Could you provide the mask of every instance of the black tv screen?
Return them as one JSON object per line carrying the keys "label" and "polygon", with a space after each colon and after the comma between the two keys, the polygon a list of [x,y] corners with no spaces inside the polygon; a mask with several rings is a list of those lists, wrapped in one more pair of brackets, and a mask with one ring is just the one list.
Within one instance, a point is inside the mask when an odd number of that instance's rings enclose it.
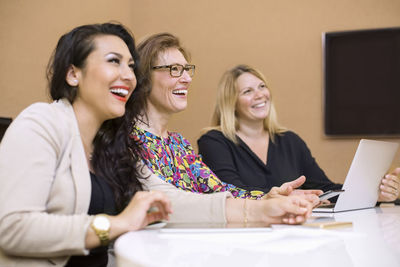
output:
{"label": "black tv screen", "polygon": [[400,136],[400,28],[378,29],[336,32],[328,32],[323,34],[324,68],[324,118],[325,134],[332,136]]}

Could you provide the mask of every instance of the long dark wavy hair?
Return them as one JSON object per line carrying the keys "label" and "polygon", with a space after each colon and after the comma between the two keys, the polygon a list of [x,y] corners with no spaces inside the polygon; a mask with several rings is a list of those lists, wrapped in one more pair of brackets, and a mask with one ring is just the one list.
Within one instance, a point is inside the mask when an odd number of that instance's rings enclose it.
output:
{"label": "long dark wavy hair", "polygon": [[93,142],[94,149],[91,161],[96,176],[102,178],[109,184],[113,191],[117,208],[117,211],[121,211],[127,204],[136,192],[142,190],[142,186],[138,179],[140,175],[136,167],[138,160],[138,145],[133,139],[129,138],[129,134],[139,113],[143,108],[142,77],[137,68],[139,64],[139,57],[137,53],[133,36],[127,28],[120,24],[114,23],[84,25],[76,28],[61,37],[51,58],[47,68],[47,76],[51,98],[54,100],[65,98],[72,104],[76,98],[78,87],[70,86],[66,81],[67,72],[71,65],[81,68],[85,67],[87,57],[95,48],[95,37],[103,35],[113,35],[122,39],[126,44],[135,62],[135,67],[134,71],[137,81],[137,86],[130,98],[126,103],[125,114],[121,117],[105,121],[101,126]]}

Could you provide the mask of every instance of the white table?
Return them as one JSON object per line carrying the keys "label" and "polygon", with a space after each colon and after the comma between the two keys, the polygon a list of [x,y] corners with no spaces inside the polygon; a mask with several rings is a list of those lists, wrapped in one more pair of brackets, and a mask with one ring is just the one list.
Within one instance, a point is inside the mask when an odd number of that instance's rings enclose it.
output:
{"label": "white table", "polygon": [[114,244],[118,267],[138,266],[238,266],[312,266],[325,267],[329,266],[342,267],[352,266],[369,267],[393,267],[400,266],[400,207],[396,206],[338,213],[322,218],[311,218],[317,221],[349,221],[353,222],[353,227],[326,230],[301,226],[274,225],[270,228],[258,229],[243,229],[239,231],[205,233],[207,232],[183,232],[173,233],[160,229],[149,229],[123,234]]}

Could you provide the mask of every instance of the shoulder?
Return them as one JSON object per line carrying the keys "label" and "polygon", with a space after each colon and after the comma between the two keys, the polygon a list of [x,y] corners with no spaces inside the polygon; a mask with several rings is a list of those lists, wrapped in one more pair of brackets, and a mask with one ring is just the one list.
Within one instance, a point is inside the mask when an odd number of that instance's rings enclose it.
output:
{"label": "shoulder", "polygon": [[[26,154],[22,157],[28,162],[23,166],[27,166],[35,160],[37,164],[41,160],[47,164],[52,160],[59,160],[58,156],[67,149],[76,148],[71,145],[71,140],[80,140],[77,124],[71,105],[54,102],[50,104],[46,103],[36,103],[31,105],[21,112],[8,128],[2,140],[0,147],[0,154],[3,159],[12,153],[16,154],[21,153]],[[35,158],[30,157],[31,153],[35,153]],[[62,154],[67,158],[67,153]]]}
{"label": "shoulder", "polygon": [[202,135],[202,137],[208,137],[219,138],[224,137],[223,133],[221,131],[213,129],[214,130],[211,130]]}
{"label": "shoulder", "polygon": [[295,147],[301,147],[306,146],[306,144],[302,138],[296,133],[292,131],[287,131],[278,135],[278,133],[275,137],[275,142],[277,145]]}
{"label": "shoulder", "polygon": [[285,142],[304,142],[300,136],[294,132],[292,131],[286,131],[284,132],[276,135],[277,140]]}
{"label": "shoulder", "polygon": [[67,101],[61,100],[50,103],[35,103],[29,106],[20,113],[16,119],[17,120],[25,119],[26,120],[39,121],[37,122],[43,121],[51,123],[52,122],[56,122],[60,123],[60,118],[67,122],[74,117],[74,113],[71,104]]}
{"label": "shoulder", "polygon": [[183,135],[177,132],[169,132],[169,136],[172,138],[182,140],[186,140],[183,136]]}
{"label": "shoulder", "polygon": [[228,140],[223,134],[221,131],[217,130],[210,130],[201,136],[198,140],[198,142],[205,142],[209,140]]}
{"label": "shoulder", "polygon": [[198,149],[199,149],[199,153],[206,157],[211,154],[215,155],[215,156],[225,152],[230,151],[229,153],[238,149],[243,145],[239,139],[239,144],[234,143],[233,141],[224,136],[222,132],[218,130],[211,130],[201,136],[197,141]]}
{"label": "shoulder", "polygon": [[191,143],[181,134],[177,132],[169,132],[169,136],[173,141],[174,142],[178,144],[183,145],[186,147],[190,147],[191,149]]}
{"label": "shoulder", "polygon": [[78,131],[75,116],[71,105],[67,102],[62,100],[51,103],[34,103],[22,111],[11,124],[7,130],[8,134],[27,136],[30,133],[35,133],[35,135],[46,136],[60,136],[60,133],[75,131]]}
{"label": "shoulder", "polygon": [[52,112],[51,104],[39,102],[37,103],[32,104],[26,108],[17,116],[16,121],[22,119],[31,118],[29,119],[34,119],[38,117],[44,117],[51,118],[52,116],[50,115]]}

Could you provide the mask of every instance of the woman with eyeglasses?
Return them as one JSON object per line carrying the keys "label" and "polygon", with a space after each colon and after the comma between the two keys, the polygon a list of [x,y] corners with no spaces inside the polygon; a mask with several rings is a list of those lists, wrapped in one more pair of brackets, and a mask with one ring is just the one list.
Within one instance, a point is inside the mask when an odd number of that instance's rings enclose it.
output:
{"label": "woman with eyeglasses", "polygon": [[275,223],[299,223],[304,221],[310,213],[311,203],[302,197],[288,197],[284,196],[272,199],[265,199],[266,193],[259,191],[249,191],[221,182],[218,178],[202,161],[185,138],[178,133],[168,131],[167,126],[168,122],[173,115],[184,110],[187,105],[187,96],[192,79],[195,72],[195,66],[188,63],[190,59],[187,52],[180,44],[179,39],[169,33],[161,33],[150,37],[139,44],[138,49],[141,60],[140,69],[144,76],[143,86],[146,94],[146,101],[142,116],[133,128],[131,135],[133,139],[141,144],[140,154],[144,164],[143,168],[149,177],[142,181],[145,187],[163,191],[170,196],[174,212],[170,220],[178,219],[182,221],[233,222],[253,222],[260,221],[266,224]]}
{"label": "woman with eyeglasses", "polygon": [[[270,88],[261,72],[247,65],[239,65],[225,72],[221,79],[217,93],[217,102],[213,117],[213,127],[198,140],[199,153],[203,156],[204,161],[224,182],[231,183],[244,188],[250,188],[268,191],[303,174],[307,179],[301,187],[305,189],[320,189],[324,191],[342,189],[342,184],[336,184],[329,180],[322,169],[317,164],[305,142],[295,133],[284,128],[278,123]],[[400,184],[399,178],[400,168],[396,168],[394,172],[386,175],[382,180],[380,187],[379,201],[393,201],[398,197]]]}

